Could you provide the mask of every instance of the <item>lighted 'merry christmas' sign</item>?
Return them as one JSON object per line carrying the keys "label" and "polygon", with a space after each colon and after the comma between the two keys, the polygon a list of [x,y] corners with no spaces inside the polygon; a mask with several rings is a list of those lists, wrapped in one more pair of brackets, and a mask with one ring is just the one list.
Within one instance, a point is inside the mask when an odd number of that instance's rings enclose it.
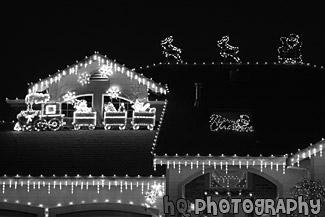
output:
{"label": "lighted 'merry christmas' sign", "polygon": [[215,113],[210,116],[210,120],[209,122],[210,126],[210,130],[215,132],[222,131],[244,132],[253,132],[254,130],[252,125],[251,127],[251,121],[249,115],[245,114],[240,114],[238,118],[233,118],[225,117],[224,115]]}

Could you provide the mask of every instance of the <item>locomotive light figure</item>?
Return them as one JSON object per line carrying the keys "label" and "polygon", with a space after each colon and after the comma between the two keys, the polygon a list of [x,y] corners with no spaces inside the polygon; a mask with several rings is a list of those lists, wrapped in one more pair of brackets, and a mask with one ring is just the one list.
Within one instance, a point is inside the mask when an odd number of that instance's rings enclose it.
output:
{"label": "locomotive light figure", "polygon": [[34,125],[35,129],[35,130],[40,131],[48,129],[54,131],[56,131],[60,129],[65,125],[64,118],[65,114],[61,114],[61,104],[56,102],[52,102],[54,103],[48,103],[42,104],[42,109],[39,116],[39,119],[35,121]]}
{"label": "locomotive light figure", "polygon": [[[57,102],[49,102],[50,98],[49,94],[37,93],[31,93],[26,95],[25,100],[26,105],[27,103],[27,109],[20,112],[17,116],[18,121],[15,126],[14,129],[18,131],[31,131],[33,130],[40,131],[48,129],[54,131],[61,129],[66,123],[64,121],[64,114],[61,114],[61,104]],[[41,110],[33,110],[33,104],[41,104]]]}

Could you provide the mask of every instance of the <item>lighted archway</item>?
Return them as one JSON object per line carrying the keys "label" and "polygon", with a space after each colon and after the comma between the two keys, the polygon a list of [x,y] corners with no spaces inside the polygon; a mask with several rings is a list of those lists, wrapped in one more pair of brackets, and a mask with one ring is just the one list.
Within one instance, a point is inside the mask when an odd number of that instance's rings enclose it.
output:
{"label": "lighted archway", "polygon": [[[269,181],[276,186],[276,187],[277,198],[282,198],[283,196],[283,185],[277,180],[264,172],[260,172],[260,170],[252,167],[247,168],[249,169],[243,168],[241,169],[244,170],[247,172],[255,174],[264,178]],[[214,167],[210,167],[205,169],[204,173],[202,173],[202,170],[195,173],[183,180],[178,186],[178,197],[181,198],[185,198],[185,185],[189,183],[196,178],[205,174],[211,173],[211,172],[215,170]]]}

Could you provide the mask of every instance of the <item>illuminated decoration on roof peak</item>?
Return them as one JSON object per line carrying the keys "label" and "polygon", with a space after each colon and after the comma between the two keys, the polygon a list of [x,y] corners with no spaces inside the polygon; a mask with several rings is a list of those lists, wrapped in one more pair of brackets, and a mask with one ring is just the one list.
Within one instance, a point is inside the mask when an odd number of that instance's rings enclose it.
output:
{"label": "illuminated decoration on roof peak", "polygon": [[225,35],[218,41],[217,42],[218,47],[222,50],[220,50],[220,55],[225,59],[227,59],[229,57],[236,61],[234,62],[240,63],[241,61],[238,55],[239,49],[238,47],[235,47],[228,44],[229,40],[229,36],[227,35]]}
{"label": "illuminated decoration on roof peak", "polygon": [[303,42],[299,41],[299,35],[292,33],[287,37],[280,37],[281,45],[278,49],[278,62],[281,63],[288,64],[292,64],[303,63],[302,59],[302,55],[301,51],[302,43]]}
{"label": "illuminated decoration on roof peak", "polygon": [[168,63],[168,58],[169,56],[173,57],[176,61],[176,63],[181,63],[183,62],[180,55],[181,54],[181,50],[182,49],[178,48],[172,44],[173,40],[173,36],[170,36],[161,41],[161,45],[163,49],[163,53],[167,60]]}

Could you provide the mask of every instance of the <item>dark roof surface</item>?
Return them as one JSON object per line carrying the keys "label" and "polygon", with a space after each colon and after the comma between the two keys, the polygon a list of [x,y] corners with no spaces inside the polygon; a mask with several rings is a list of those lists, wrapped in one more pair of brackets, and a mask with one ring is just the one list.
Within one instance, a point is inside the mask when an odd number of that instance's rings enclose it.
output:
{"label": "dark roof surface", "polygon": [[[169,91],[167,108],[155,151],[158,156],[166,153],[170,155],[186,155],[184,154],[195,155],[199,153],[203,155],[223,155],[261,155],[268,156],[272,154],[279,155],[289,154],[318,141],[325,135],[325,112],[324,105],[325,93],[324,89],[325,73],[324,69],[303,65],[280,65],[276,64],[264,65],[192,65],[178,65],[172,64],[168,65],[162,64],[140,70],[147,76],[168,84]],[[251,114],[254,133],[223,133],[209,132],[209,116],[215,111],[247,113]],[[195,82],[202,82],[200,109],[194,108]]]}
{"label": "dark roof surface", "polygon": [[121,131],[117,130],[106,131],[101,129],[92,131],[85,130],[75,131],[70,130],[62,131],[27,132],[5,131],[0,131],[0,173],[8,175],[39,175],[50,176],[54,175],[62,176],[66,174],[70,176],[78,175],[90,175],[99,176],[103,174],[106,176],[111,176],[115,174],[118,176],[124,176],[127,174],[130,176],[148,176],[150,175],[159,176],[163,174],[158,167],[155,173],[152,162],[153,157],[150,153],[156,131],[140,130],[136,131],[130,130]]}
{"label": "dark roof surface", "polygon": [[[281,155],[294,152],[320,140],[325,134],[324,86],[325,70],[301,65],[243,65],[239,66],[221,65],[175,65],[171,64],[142,69],[141,73],[163,83],[167,83],[170,91],[164,120],[159,135],[155,153],[162,155],[166,153],[173,156],[176,152],[180,155],[212,154],[217,155],[260,155]],[[54,174],[58,176],[66,174],[70,175],[98,175],[137,176],[161,175],[165,173],[162,167],[157,167],[157,171],[153,170],[151,150],[156,131],[141,130],[137,131],[129,130],[124,131],[114,130],[110,131],[100,130],[91,131],[84,130],[80,131],[66,131],[24,132],[0,131],[0,173],[10,175],[39,175],[50,176]],[[211,112],[220,111],[226,111],[247,112],[251,114],[255,132],[248,134],[221,134],[209,131],[209,117]],[[194,107],[194,82],[202,82],[202,88],[200,110]]]}

